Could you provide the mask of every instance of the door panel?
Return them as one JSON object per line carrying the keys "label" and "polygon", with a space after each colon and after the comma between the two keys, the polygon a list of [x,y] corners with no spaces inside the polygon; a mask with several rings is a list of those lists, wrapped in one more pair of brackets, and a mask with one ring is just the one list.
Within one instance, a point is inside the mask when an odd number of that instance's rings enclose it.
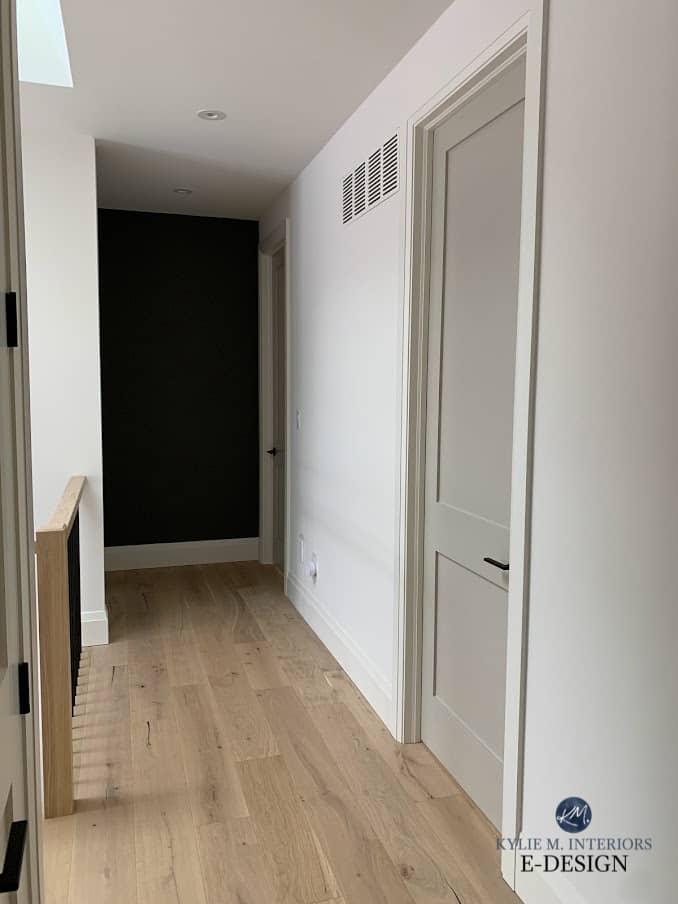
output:
{"label": "door panel", "polygon": [[496,825],[500,823],[504,722],[508,575],[484,561],[485,556],[508,562],[513,404],[521,208],[524,63],[520,60],[482,90],[437,129],[434,138],[424,551],[424,648],[422,680],[422,738]]}
{"label": "door panel", "polygon": [[506,618],[502,616],[506,609],[503,589],[478,579],[473,573],[439,553],[437,557],[437,621],[434,684],[435,697],[458,719],[477,733],[498,758],[502,757],[504,712],[502,700],[495,690],[503,684],[506,664]]}
{"label": "door panel", "polygon": [[286,436],[286,364],[285,354],[286,344],[285,328],[286,309],[285,286],[285,250],[283,246],[273,257],[273,343],[274,387],[274,444],[276,451],[274,458],[274,512],[273,561],[284,572],[285,502]]}
{"label": "door panel", "polygon": [[[27,383],[24,282],[24,263],[20,161],[18,153],[18,99],[16,41],[16,4],[13,0],[0,6],[0,738],[0,869],[4,859],[12,823],[28,821],[28,831],[18,893],[9,895],[8,899],[17,904],[39,903],[40,897],[37,809],[34,790],[33,716],[20,714],[18,671],[19,663],[30,660],[32,545],[28,538],[32,532],[29,504],[28,420]],[[15,292],[17,297],[19,345],[9,349],[4,316],[6,292]]]}
{"label": "door panel", "polygon": [[[521,163],[519,136],[522,130],[522,109],[514,107],[450,150],[447,155],[447,210],[454,213],[447,217],[446,228],[439,415],[440,419],[439,502],[508,527],[510,505],[511,440],[515,343],[505,339],[515,334],[517,305],[507,303],[507,289],[517,288],[519,239],[514,212],[520,209],[520,178],[507,181],[506,165],[515,170]],[[497,148],[511,150],[518,157],[496,166]]]}

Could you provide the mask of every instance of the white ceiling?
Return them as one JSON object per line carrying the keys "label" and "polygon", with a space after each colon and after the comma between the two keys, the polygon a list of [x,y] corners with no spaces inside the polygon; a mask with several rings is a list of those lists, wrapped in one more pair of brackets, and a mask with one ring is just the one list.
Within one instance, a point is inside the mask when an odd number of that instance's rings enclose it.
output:
{"label": "white ceiling", "polygon": [[[74,84],[72,89],[23,84],[22,101],[30,125],[61,120],[97,138],[99,206],[197,214],[255,218],[295,176],[449,4],[450,0],[149,0],[61,0]],[[205,122],[194,115],[201,108],[219,108],[228,114],[224,122]],[[184,199],[171,192],[177,185],[193,188],[193,195]]]}

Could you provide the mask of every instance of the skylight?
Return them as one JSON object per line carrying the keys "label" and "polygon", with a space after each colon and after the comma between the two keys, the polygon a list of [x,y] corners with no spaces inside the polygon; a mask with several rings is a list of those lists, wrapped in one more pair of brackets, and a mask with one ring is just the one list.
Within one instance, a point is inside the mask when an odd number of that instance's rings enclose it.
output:
{"label": "skylight", "polygon": [[19,79],[23,81],[65,87],[73,87],[69,57],[61,8],[59,0],[19,0],[17,7],[18,51]]}

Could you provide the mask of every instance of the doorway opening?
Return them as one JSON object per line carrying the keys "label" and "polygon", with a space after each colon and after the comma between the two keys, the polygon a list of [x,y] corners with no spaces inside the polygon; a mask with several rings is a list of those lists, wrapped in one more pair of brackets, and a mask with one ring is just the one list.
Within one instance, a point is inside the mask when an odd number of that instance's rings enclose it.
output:
{"label": "doorway opening", "polygon": [[288,453],[290,436],[288,395],[289,329],[289,221],[285,221],[260,243],[259,267],[260,419],[260,542],[259,559],[262,563],[275,565],[286,578],[289,544],[288,515],[289,483]]}
{"label": "doorway opening", "polygon": [[[532,443],[544,57],[544,15],[541,6],[503,35],[409,121],[409,148],[405,339],[403,370],[403,428],[400,549],[401,559],[396,688],[399,741],[426,741],[504,836],[520,835]],[[504,879],[515,888],[515,857],[509,853],[501,857]]]}

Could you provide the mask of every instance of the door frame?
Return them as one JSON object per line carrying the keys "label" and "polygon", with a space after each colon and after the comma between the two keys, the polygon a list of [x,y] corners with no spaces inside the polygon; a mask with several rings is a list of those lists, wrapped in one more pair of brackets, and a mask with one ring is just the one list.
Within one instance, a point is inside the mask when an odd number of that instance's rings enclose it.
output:
{"label": "door frame", "polygon": [[284,579],[286,588],[289,566],[290,534],[290,444],[291,440],[290,413],[290,219],[286,218],[260,241],[259,250],[259,408],[260,494],[259,543],[259,561],[265,564],[272,564],[274,551],[274,484],[271,458],[266,452],[273,442],[274,409],[273,380],[274,355],[273,316],[273,257],[283,247],[285,252],[285,415],[285,485],[284,489],[285,521]]}
{"label": "door frame", "polygon": [[[398,609],[396,631],[396,737],[402,742],[417,742],[421,736],[424,508],[431,206],[434,130],[461,105],[521,55],[526,56],[526,77],[521,236],[514,403],[510,540],[511,581],[508,596],[507,674],[502,835],[513,838],[520,834],[522,819],[523,757],[527,630],[529,591],[530,515],[540,243],[547,0],[534,0],[531,10],[487,48],[409,120],[407,132],[405,302],[403,357]],[[502,874],[515,889],[515,853],[502,854]]]}
{"label": "door frame", "polygon": [[0,64],[2,68],[0,88],[3,92],[4,121],[0,123],[4,135],[6,172],[1,175],[8,195],[10,218],[6,249],[9,259],[7,269],[11,288],[17,293],[18,347],[12,352],[15,390],[15,417],[16,493],[18,501],[19,575],[20,594],[23,600],[21,629],[24,661],[29,662],[31,713],[22,717],[26,763],[26,794],[28,833],[23,873],[30,872],[32,900],[37,904],[43,900],[44,881],[42,827],[43,812],[40,714],[38,620],[34,552],[33,506],[27,306],[21,141],[19,102],[16,2],[2,6],[0,36]]}

